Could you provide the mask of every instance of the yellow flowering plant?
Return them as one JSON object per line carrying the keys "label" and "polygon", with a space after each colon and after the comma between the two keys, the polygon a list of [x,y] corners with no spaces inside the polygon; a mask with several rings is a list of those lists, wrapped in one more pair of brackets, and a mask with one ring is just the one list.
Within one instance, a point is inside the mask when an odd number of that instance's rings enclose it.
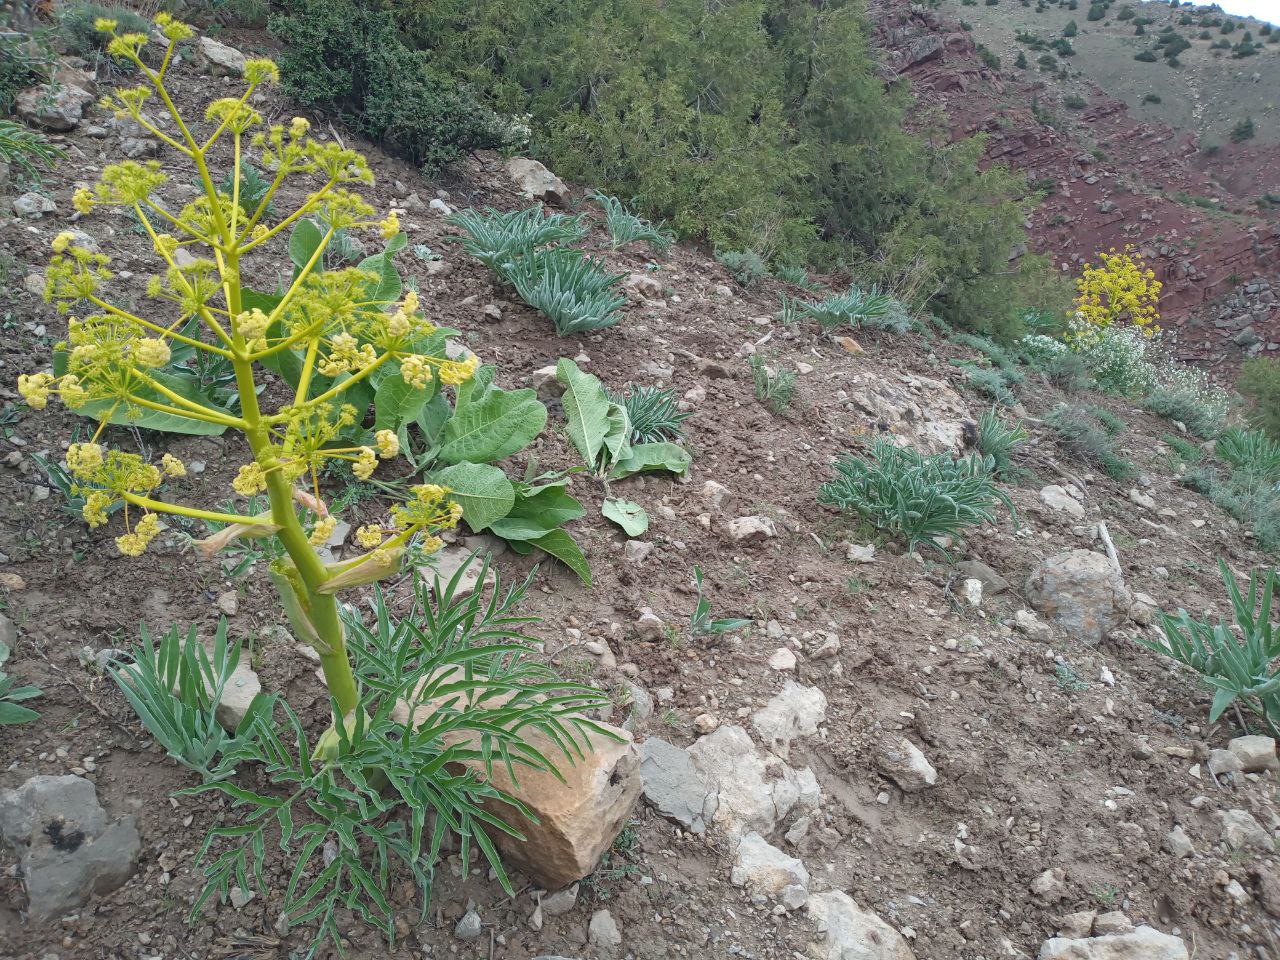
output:
{"label": "yellow flowering plant", "polygon": [[[401,435],[389,426],[367,431],[361,423],[377,388],[391,378],[419,401],[470,381],[479,365],[474,356],[451,361],[443,349],[447,334],[424,317],[417,292],[404,289],[391,257],[406,244],[395,212],[380,218],[357,189],[374,181],[365,158],[353,149],[312,137],[307,119],[268,125],[251,102],[256,90],[279,79],[270,59],[248,59],[239,95],[214,100],[205,111],[203,128],[183,116],[164,84],[178,43],[193,36],[191,28],[162,13],[155,24],[168,43],[157,67],[143,60],[146,34],[118,33],[115,21],[100,20],[111,56],[132,63],[143,83],[107,94],[100,105],[138,124],[195,170],[200,191],[178,211],[159,198],[170,175],[158,160],[109,164],[94,187],[77,190],[73,205],[85,217],[105,208],[121,208],[135,215],[160,261],[148,283],[146,307],[127,307],[109,291],[114,279],[109,255],[84,248],[70,230],[54,238],[44,298],[67,316],[67,339],[58,345],[52,370],[20,375],[18,391],[33,409],[44,409],[52,396],[99,423],[90,440],[69,446],[66,463],[90,527],[107,526],[113,506],[123,505],[116,545],[126,556],[140,556],[163,528],[161,516],[176,515],[218,524],[218,533],[199,544],[211,554],[239,537],[277,537],[283,553],[270,571],[298,636],[318,651],[337,714],[347,716],[358,700],[335,593],[394,573],[408,544],[430,553],[442,544],[437,534],[456,525],[464,510],[441,483],[414,484],[386,523],[360,528],[360,556],[327,565],[317,552],[337,526],[320,493],[319,473],[327,463],[345,460],[360,479],[401,453]],[[164,479],[184,475],[186,466],[170,454],[155,463],[101,443],[108,423],[126,423],[186,433],[240,432],[251,453],[231,484],[245,498],[265,493],[271,508],[264,513],[243,515],[167,502],[158,493]],[[253,258],[280,237],[295,267],[288,285],[274,294],[255,291],[243,282]],[[340,231],[372,230],[387,242],[383,252],[345,269],[323,271],[324,252]],[[178,366],[194,358],[214,360],[231,369],[235,387],[230,403],[219,403]],[[240,198],[240,172],[252,153],[273,178],[263,197],[250,206]],[[286,183],[305,181],[306,197],[290,214],[269,225],[265,214]],[[262,409],[258,397],[267,371],[284,379],[292,395],[275,410]],[[230,176],[219,182],[210,171],[214,156],[230,154]],[[162,129],[143,108],[156,104],[173,121]]]}
{"label": "yellow flowering plant", "polygon": [[1077,349],[1086,349],[1096,344],[1105,330],[1117,323],[1128,324],[1149,338],[1160,332],[1158,305],[1162,285],[1140,255],[1135,253],[1131,245],[1122,251],[1112,250],[1098,253],[1098,264],[1086,263],[1080,276],[1076,281],[1075,316],[1067,335],[1068,343]]}

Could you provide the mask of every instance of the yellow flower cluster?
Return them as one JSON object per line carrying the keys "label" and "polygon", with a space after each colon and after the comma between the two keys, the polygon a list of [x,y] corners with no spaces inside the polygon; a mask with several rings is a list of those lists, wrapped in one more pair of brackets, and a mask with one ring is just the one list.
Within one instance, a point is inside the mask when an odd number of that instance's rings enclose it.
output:
{"label": "yellow flower cluster", "polygon": [[126,533],[116,538],[117,547],[123,555],[134,557],[142,555],[150,543],[162,528],[158,516],[154,513],[146,513],[134,526],[132,531]]}
{"label": "yellow flower cluster", "polygon": [[252,496],[266,489],[266,478],[262,466],[255,462],[241,466],[232,482],[233,489],[242,496]]}
{"label": "yellow flower cluster", "polygon": [[1077,294],[1075,301],[1076,320],[1069,338],[1074,347],[1090,346],[1103,331],[1114,323],[1129,323],[1151,337],[1160,331],[1158,303],[1162,285],[1140,255],[1135,254],[1132,245],[1122,251],[1111,250],[1099,254],[1099,264],[1086,263],[1081,276],[1076,280]]}
{"label": "yellow flower cluster", "polygon": [[[185,466],[176,458],[166,453],[160,468],[147,463],[138,455],[116,450],[107,451],[97,442],[71,443],[66,454],[67,470],[75,482],[72,486],[72,493],[83,498],[82,516],[92,529],[107,523],[110,508],[127,494],[145,496],[160,485],[164,475],[174,476],[185,474]],[[120,552],[129,556],[140,556],[162,528],[158,515],[148,511],[129,530],[126,505],[126,532],[115,539]]]}
{"label": "yellow flower cluster", "polygon": [[337,525],[337,517],[329,516],[318,520],[314,525],[308,541],[313,545],[317,547],[325,545],[333,534]]}
{"label": "yellow flower cluster", "polygon": [[462,518],[462,504],[449,499],[450,489],[433,483],[410,487],[411,499],[392,507],[392,521],[396,529],[403,531],[415,528],[451,529]]}

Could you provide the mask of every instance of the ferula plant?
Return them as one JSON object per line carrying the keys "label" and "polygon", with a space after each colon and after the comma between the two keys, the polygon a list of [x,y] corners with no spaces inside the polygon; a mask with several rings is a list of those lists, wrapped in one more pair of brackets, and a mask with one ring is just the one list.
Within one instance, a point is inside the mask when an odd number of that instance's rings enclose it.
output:
{"label": "ferula plant", "polygon": [[[140,556],[162,529],[161,516],[173,514],[225,525],[201,546],[209,555],[240,537],[275,537],[284,551],[270,571],[297,636],[318,650],[337,717],[347,717],[359,701],[335,594],[392,574],[410,543],[428,553],[440,546],[437,531],[455,526],[463,510],[441,485],[411,487],[411,498],[393,507],[387,526],[363,525],[355,535],[365,553],[327,565],[318,553],[338,524],[320,496],[318,473],[327,460],[345,460],[361,479],[400,450],[394,431],[363,432],[370,379],[392,370],[412,389],[434,392],[469,381],[477,362],[444,359],[414,291],[404,292],[388,255],[405,244],[394,212],[382,220],[355,188],[373,182],[365,157],[341,144],[312,139],[306,119],[268,127],[249,101],[256,88],[278,81],[278,67],[268,59],[248,59],[240,95],[213,100],[205,110],[205,130],[181,115],[165,83],[177,44],[193,36],[192,28],[161,13],[155,21],[168,46],[158,60],[143,57],[148,35],[118,32],[115,21],[99,19],[111,56],[133,64],[143,84],[114,91],[101,105],[139,124],[193,168],[201,192],[181,210],[168,209],[157,194],[169,178],[158,161],[111,163],[94,187],[77,190],[73,205],[84,216],[112,206],[133,212],[161,261],[142,306],[126,308],[113,293],[109,256],[79,246],[70,232],[53,239],[45,297],[67,316],[68,335],[56,351],[54,369],[19,376],[19,393],[33,409],[44,409],[51,395],[100,424],[90,440],[69,446],[67,464],[90,527],[120,524],[116,544],[124,555]],[[165,478],[185,474],[185,464],[167,453],[158,463],[100,443],[107,423],[159,424],[169,430],[191,433],[240,432],[251,454],[232,483],[245,498],[265,492],[270,510],[243,515],[166,502],[157,493]],[[221,407],[194,388],[171,361],[193,352],[231,364],[239,407]],[[246,287],[253,259],[286,230],[295,272],[284,290],[269,295]],[[339,231],[381,232],[388,250],[353,267],[324,272],[323,253]],[[307,180],[309,189],[300,205],[269,228],[262,218],[286,181]],[[293,394],[275,411],[260,407],[259,390],[266,372],[284,373]],[[252,207],[239,195],[250,153],[272,180]],[[152,122],[144,109],[155,103],[172,118],[172,136]],[[226,179],[210,170],[215,156],[231,155]]]}

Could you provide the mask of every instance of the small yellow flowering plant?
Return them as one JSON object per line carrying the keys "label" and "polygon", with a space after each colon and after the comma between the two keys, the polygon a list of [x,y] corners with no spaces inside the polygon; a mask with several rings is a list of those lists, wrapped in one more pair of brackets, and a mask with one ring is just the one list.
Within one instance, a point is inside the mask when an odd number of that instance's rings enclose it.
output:
{"label": "small yellow flowering plant", "polygon": [[1098,254],[1099,264],[1086,263],[1080,277],[1076,280],[1077,294],[1074,302],[1076,314],[1068,332],[1067,341],[1074,349],[1087,349],[1095,345],[1112,324],[1128,324],[1148,338],[1160,333],[1158,303],[1162,285],[1140,255],[1130,245],[1122,251],[1112,250]]}
{"label": "small yellow flowering plant", "polygon": [[[111,56],[132,63],[144,83],[108,94],[101,106],[135,122],[195,169],[200,191],[183,208],[171,209],[158,196],[170,177],[159,161],[111,163],[94,186],[76,191],[73,205],[85,217],[110,207],[131,211],[149,238],[161,265],[147,285],[145,307],[125,307],[108,292],[113,279],[109,256],[85,248],[70,231],[54,238],[44,297],[69,319],[52,370],[20,375],[18,391],[33,409],[43,409],[52,397],[100,424],[90,440],[70,445],[66,459],[90,527],[107,526],[112,507],[123,504],[117,548],[128,556],[140,556],[162,529],[161,515],[174,514],[221,525],[201,547],[210,554],[239,537],[276,537],[284,553],[271,570],[297,634],[317,649],[337,713],[344,718],[357,706],[357,694],[334,593],[389,575],[411,541],[428,553],[440,547],[438,532],[456,525],[464,510],[439,483],[409,487],[410,500],[392,509],[388,524],[361,526],[356,538],[364,554],[326,565],[317,552],[338,523],[321,498],[318,473],[328,461],[348,461],[356,476],[366,480],[381,462],[400,455],[400,437],[394,429],[364,430],[361,424],[377,384],[395,376],[399,388],[427,397],[472,379],[477,359],[452,360],[443,355],[445,334],[423,316],[418,294],[404,288],[390,258],[406,244],[395,213],[380,219],[357,189],[373,182],[365,157],[341,144],[314,139],[305,118],[268,126],[251,102],[256,89],[279,80],[277,66],[268,59],[248,59],[240,95],[216,99],[206,109],[204,132],[182,116],[164,83],[178,43],[192,37],[192,28],[160,13],[155,26],[169,43],[157,67],[142,58],[148,35],[118,32],[115,21],[99,19]],[[243,516],[167,502],[157,494],[164,479],[184,475],[185,465],[171,454],[152,464],[138,454],[106,448],[100,440],[108,423],[130,423],[198,435],[237,431],[247,439],[251,460],[239,468],[232,487],[243,497],[266,493],[270,511]],[[251,257],[285,236],[294,272],[283,292],[267,295],[244,284]],[[384,251],[350,268],[323,270],[324,252],[340,231],[373,230],[387,242]],[[234,402],[221,405],[195,387],[174,364],[193,357],[217,360],[234,374]],[[240,173],[251,151],[272,177],[267,193],[252,207],[241,202]],[[269,226],[265,214],[284,184],[306,180],[306,197],[293,212]],[[271,371],[287,382],[292,395],[274,412],[260,407],[261,373]],[[230,194],[219,189],[209,166],[216,150],[231,156]],[[155,104],[170,118],[162,129],[143,109]]]}

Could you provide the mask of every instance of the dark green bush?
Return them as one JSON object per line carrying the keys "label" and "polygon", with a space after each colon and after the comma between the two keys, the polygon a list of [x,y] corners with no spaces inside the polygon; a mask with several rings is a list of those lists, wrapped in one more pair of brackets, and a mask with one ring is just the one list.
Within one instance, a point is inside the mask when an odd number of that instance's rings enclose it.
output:
{"label": "dark green bush", "polygon": [[69,4],[59,12],[56,32],[59,45],[65,53],[86,56],[96,51],[103,51],[112,36],[95,29],[95,21],[100,18],[117,20],[119,33],[149,33],[151,25],[147,20],[128,8],[116,5],[85,2]]}
{"label": "dark green bush", "polygon": [[1251,401],[1251,407],[1247,415],[1251,423],[1275,439],[1280,439],[1280,361],[1269,357],[1257,357],[1247,360],[1242,366],[1238,386],[1239,391]]}
{"label": "dark green bush", "polygon": [[46,82],[50,75],[50,60],[46,53],[36,46],[35,41],[22,35],[0,36],[0,115],[8,115],[12,109],[17,94],[28,87]]}
{"label": "dark green bush", "polygon": [[476,149],[507,147],[512,140],[508,124],[463,89],[455,80],[433,69],[427,54],[409,49],[399,39],[397,25],[390,12],[377,4],[366,5],[350,0],[283,0],[270,19],[270,30],[283,44],[279,60],[285,90],[302,105],[332,113],[361,134],[430,171],[436,171]]}
{"label": "dark green bush", "polygon": [[1229,135],[1229,139],[1234,143],[1242,143],[1255,137],[1255,126],[1252,118],[1247,118],[1238,122],[1232,129]]}

